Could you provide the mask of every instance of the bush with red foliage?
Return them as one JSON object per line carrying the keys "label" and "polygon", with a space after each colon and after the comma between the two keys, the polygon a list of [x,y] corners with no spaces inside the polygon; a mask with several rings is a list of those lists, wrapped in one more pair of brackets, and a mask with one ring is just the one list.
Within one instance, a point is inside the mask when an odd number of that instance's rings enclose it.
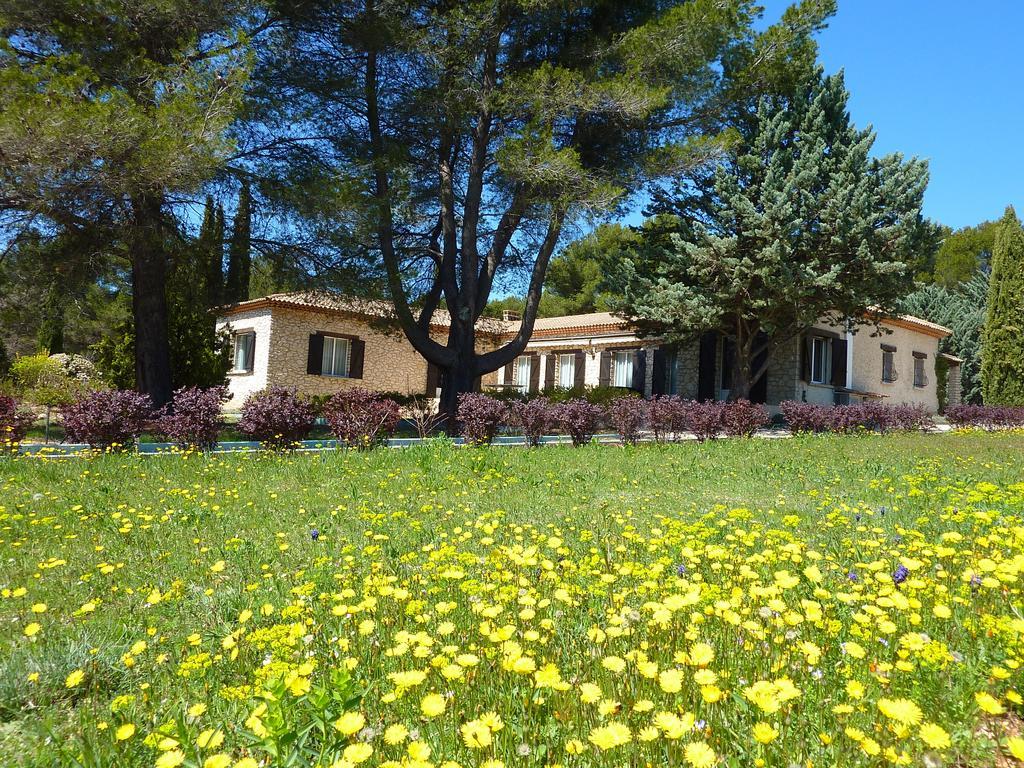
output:
{"label": "bush with red foliage", "polygon": [[1024,426],[1024,407],[985,405],[965,405],[948,406],[945,413],[949,422],[959,427],[966,428],[998,429],[1020,427]]}
{"label": "bush with red foliage", "polygon": [[457,406],[457,419],[461,433],[466,443],[476,445],[490,444],[509,415],[507,406],[498,399],[479,393],[464,393],[459,395]]}
{"label": "bush with red foliage", "polygon": [[206,389],[195,387],[185,387],[175,390],[171,402],[162,411],[156,424],[157,431],[180,447],[208,450],[216,445],[222,423],[221,410],[223,404],[228,398],[228,389],[225,385]]}
{"label": "bush with red foliage", "polygon": [[686,431],[683,421],[683,413],[685,409],[684,401],[676,395],[663,395],[652,398],[648,403],[648,422],[654,438],[658,443],[670,439],[677,439],[680,432]]}
{"label": "bush with red foliage", "polygon": [[624,444],[636,444],[639,439],[641,431],[647,426],[649,409],[648,402],[637,396],[624,396],[612,400],[607,408],[608,418]]}
{"label": "bush with red foliage", "polygon": [[723,403],[712,401],[703,401],[690,400],[680,402],[680,425],[683,431],[691,432],[701,442],[714,438],[724,430],[724,412]]}
{"label": "bush with red foliage", "polygon": [[540,397],[524,402],[514,402],[509,404],[509,413],[512,423],[521,430],[528,445],[535,446],[539,445],[541,437],[550,431],[553,425],[552,409],[553,405],[547,398]]}
{"label": "bush with red foliage", "polygon": [[0,394],[0,447],[12,445],[23,441],[35,419],[34,415],[19,409],[17,401],[12,397]]}
{"label": "bush with red foliage", "polygon": [[253,393],[244,402],[237,427],[240,432],[253,440],[257,440],[265,447],[279,450],[293,447],[308,435],[312,428],[316,415],[314,405],[298,395],[295,389],[278,386],[273,386],[268,389]]}
{"label": "bush with red foliage", "polygon": [[569,435],[574,446],[579,447],[590,442],[596,432],[604,413],[604,408],[580,398],[575,398],[555,405],[552,410],[552,417],[558,428]]}
{"label": "bush with red foliage", "polygon": [[130,390],[99,390],[85,393],[74,402],[60,409],[67,439],[73,442],[85,443],[94,448],[124,449],[133,445],[154,416],[152,404],[148,396]]}
{"label": "bush with red foliage", "polygon": [[356,388],[333,395],[324,405],[323,414],[333,434],[348,446],[363,449],[369,449],[386,441],[394,432],[400,420],[400,407],[395,401],[378,393],[360,388]]}
{"label": "bush with red foliage", "polygon": [[726,435],[737,437],[751,437],[756,431],[769,423],[770,417],[766,408],[760,404],[753,403],[745,399],[722,403],[722,429]]}
{"label": "bush with red foliage", "polygon": [[779,405],[784,417],[792,432],[823,432],[846,433],[862,430],[870,430],[882,432],[928,429],[933,423],[927,408],[919,404],[901,404],[863,403],[835,406],[785,401]]}

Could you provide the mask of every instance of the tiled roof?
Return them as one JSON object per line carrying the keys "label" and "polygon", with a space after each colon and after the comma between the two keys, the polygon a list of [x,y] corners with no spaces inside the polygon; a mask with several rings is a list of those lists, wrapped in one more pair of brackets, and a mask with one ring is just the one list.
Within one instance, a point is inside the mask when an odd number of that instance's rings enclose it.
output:
{"label": "tiled roof", "polygon": [[[372,300],[349,296],[328,290],[317,290],[277,293],[221,307],[219,311],[221,315],[231,315],[246,311],[268,307],[278,307],[330,312],[386,320],[397,320],[392,302],[382,300]],[[507,324],[503,321],[491,318],[481,318],[477,323],[478,330],[495,334],[503,333]],[[451,323],[450,314],[445,310],[436,310],[431,319],[431,326],[438,328],[448,328]]]}
{"label": "tiled roof", "polygon": [[[389,301],[361,299],[326,290],[312,290],[274,294],[222,307],[221,314],[228,315],[264,307],[281,307],[316,310],[383,319],[395,319],[394,306]],[[533,337],[584,336],[630,330],[628,320],[609,312],[590,313],[535,319]],[[883,317],[881,323],[917,331],[936,338],[943,338],[952,334],[950,329],[932,322],[909,315]],[[513,335],[519,329],[519,321],[508,321],[491,318],[481,318],[476,327],[486,333],[507,336]],[[451,322],[449,312],[439,309],[433,316],[430,324],[436,328],[448,328]],[[869,317],[876,317],[874,313],[868,312]]]}

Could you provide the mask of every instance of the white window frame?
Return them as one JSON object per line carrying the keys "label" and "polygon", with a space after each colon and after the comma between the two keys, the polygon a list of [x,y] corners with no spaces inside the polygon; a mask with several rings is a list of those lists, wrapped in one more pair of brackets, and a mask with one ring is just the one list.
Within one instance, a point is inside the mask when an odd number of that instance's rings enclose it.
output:
{"label": "white window frame", "polygon": [[351,353],[352,346],[351,340],[345,337],[325,335],[321,363],[321,375],[339,378],[348,378],[350,373]]}
{"label": "white window frame", "polygon": [[632,368],[633,352],[630,350],[613,350],[611,385],[615,387],[622,387],[627,388],[632,385]]}
{"label": "white window frame", "polygon": [[[231,373],[237,374],[252,373],[254,369],[255,348],[256,334],[254,330],[246,330],[237,332],[232,335],[232,368]],[[239,353],[241,349],[239,343],[243,338],[250,339],[248,365],[239,366],[238,361]]]}
{"label": "white window frame", "polygon": [[571,353],[567,354],[562,353],[557,356],[557,380],[559,388],[570,389],[575,386],[575,354]]}
{"label": "white window frame", "polygon": [[[831,374],[832,362],[831,357],[832,345],[830,339],[820,336],[811,336],[811,348],[810,375],[812,384],[827,384],[831,382]],[[820,361],[820,376],[816,377],[815,372]]]}
{"label": "white window frame", "polygon": [[515,378],[514,383],[516,388],[525,394],[529,391],[532,363],[532,357],[528,355],[520,355],[516,360],[514,376]]}

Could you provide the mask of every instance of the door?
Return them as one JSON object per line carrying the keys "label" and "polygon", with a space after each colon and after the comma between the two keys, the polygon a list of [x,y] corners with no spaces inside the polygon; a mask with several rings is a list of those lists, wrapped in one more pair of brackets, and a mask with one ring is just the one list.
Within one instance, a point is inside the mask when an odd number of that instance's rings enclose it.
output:
{"label": "door", "polygon": [[717,354],[717,335],[714,331],[704,332],[700,338],[698,357],[698,376],[697,399],[702,401],[715,399],[715,393],[716,375],[715,366]]}

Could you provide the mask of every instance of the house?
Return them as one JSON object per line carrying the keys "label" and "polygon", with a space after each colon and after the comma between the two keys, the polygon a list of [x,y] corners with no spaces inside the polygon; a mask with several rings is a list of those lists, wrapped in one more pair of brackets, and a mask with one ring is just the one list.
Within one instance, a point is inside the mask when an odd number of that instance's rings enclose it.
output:
{"label": "house", "polygon": [[[271,385],[292,386],[307,394],[327,395],[352,387],[435,397],[440,384],[439,372],[414,350],[397,326],[389,303],[362,301],[323,291],[275,294],[225,307],[217,325],[232,335],[234,367],[229,374],[230,408],[237,409],[249,394]],[[730,389],[730,342],[714,333],[707,333],[690,344],[670,345],[639,336],[627,321],[608,312],[538,319],[524,353],[506,367],[481,377],[482,390],[514,388],[528,393],[557,388],[623,387],[650,395],[673,394],[696,399],[727,399]],[[958,402],[959,360],[939,352],[939,342],[951,333],[947,328],[910,316],[879,318],[882,334],[865,325],[853,330],[822,321],[775,352],[763,377],[752,387],[751,400],[774,406],[787,399],[830,404],[875,399],[891,403],[918,403],[937,411],[936,361],[941,355],[949,372],[948,402]],[[494,348],[513,336],[520,321],[508,311],[502,319],[481,319],[477,338],[483,348]],[[446,312],[436,312],[430,324],[430,334],[443,342],[450,322]]]}

